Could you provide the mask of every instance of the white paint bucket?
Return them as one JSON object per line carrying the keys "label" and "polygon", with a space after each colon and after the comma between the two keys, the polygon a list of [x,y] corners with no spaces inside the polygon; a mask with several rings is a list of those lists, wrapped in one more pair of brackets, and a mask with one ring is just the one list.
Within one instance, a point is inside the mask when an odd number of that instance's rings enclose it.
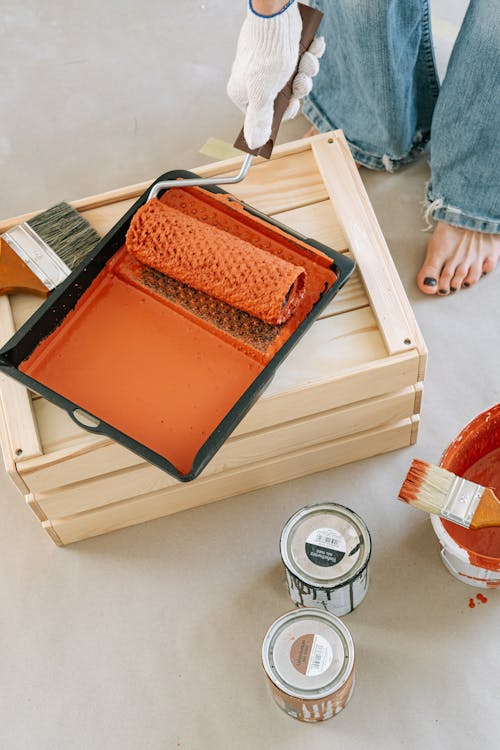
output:
{"label": "white paint bucket", "polygon": [[[453,576],[464,583],[481,588],[493,588],[500,587],[500,529],[485,529],[477,530],[465,529],[435,515],[431,516],[432,525],[441,545],[441,558],[444,565]],[[498,484],[500,456],[500,403],[481,414],[468,424],[443,455],[441,466],[454,473],[484,485],[492,481],[492,477],[498,477],[494,481]],[[493,458],[489,465],[489,478],[484,480],[478,468],[489,458]],[[500,487],[493,487],[498,495]]]}
{"label": "white paint bucket", "polygon": [[432,525],[441,545],[441,560],[449,572],[457,579],[472,586],[483,588],[493,588],[500,587],[500,571],[487,567],[482,566],[491,564],[494,568],[496,564],[487,560],[481,565],[470,563],[470,552],[455,541],[445,529],[440,516],[432,515],[431,519]]}

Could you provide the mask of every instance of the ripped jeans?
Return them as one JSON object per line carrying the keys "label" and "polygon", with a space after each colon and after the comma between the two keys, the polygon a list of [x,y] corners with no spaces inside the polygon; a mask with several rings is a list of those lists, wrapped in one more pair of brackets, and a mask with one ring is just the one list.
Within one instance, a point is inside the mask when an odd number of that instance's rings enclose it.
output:
{"label": "ripped jeans", "polygon": [[426,195],[426,216],[457,226],[487,233],[500,233],[500,0],[471,0],[449,62],[447,73],[441,87],[436,72],[431,33],[428,0],[310,0],[309,4],[325,13],[320,32],[326,37],[326,51],[312,91],[304,103],[303,114],[321,131],[343,128],[355,160],[368,168],[391,171],[410,161],[431,141],[431,176]]}

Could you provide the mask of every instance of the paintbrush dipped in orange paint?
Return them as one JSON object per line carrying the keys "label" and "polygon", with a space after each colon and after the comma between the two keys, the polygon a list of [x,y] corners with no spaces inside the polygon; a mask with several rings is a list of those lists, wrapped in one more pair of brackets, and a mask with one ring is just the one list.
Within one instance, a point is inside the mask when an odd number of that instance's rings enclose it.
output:
{"label": "paintbrush dipped in orange paint", "polygon": [[399,499],[425,512],[438,515],[442,518],[470,529],[477,529],[500,526],[500,501],[491,489],[456,475],[445,469],[414,459],[399,493]]}

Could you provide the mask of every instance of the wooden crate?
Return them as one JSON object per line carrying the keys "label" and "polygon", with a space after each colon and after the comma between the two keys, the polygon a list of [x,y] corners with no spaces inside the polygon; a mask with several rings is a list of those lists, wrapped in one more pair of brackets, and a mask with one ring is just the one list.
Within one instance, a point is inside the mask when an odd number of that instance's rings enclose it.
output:
{"label": "wooden crate", "polygon": [[[353,277],[315,323],[276,374],[274,380],[199,478],[191,483],[182,484],[113,441],[82,430],[63,411],[6,377],[0,375],[0,440],[7,471],[55,544],[63,545],[247,491],[409,445],[416,441],[426,358],[425,345],[368,198],[341,130],[277,147],[270,161],[256,160],[244,182],[232,187],[233,194],[305,235],[354,256],[359,266]],[[103,235],[150,184],[144,183],[73,203]],[[0,336],[3,344],[35,309],[40,301],[29,294],[0,298]],[[229,174],[241,164],[240,157],[195,170],[203,176]],[[26,217],[18,217],[0,223],[0,233]]]}

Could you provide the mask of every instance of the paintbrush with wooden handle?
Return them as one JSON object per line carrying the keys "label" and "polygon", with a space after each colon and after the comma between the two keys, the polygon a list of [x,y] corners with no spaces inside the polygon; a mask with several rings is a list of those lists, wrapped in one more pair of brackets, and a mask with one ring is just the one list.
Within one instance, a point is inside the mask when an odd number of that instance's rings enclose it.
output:
{"label": "paintbrush with wooden handle", "polygon": [[68,276],[71,272],[96,245],[100,237],[90,224],[68,203],[62,202],[28,220],[17,225],[0,234],[0,294],[9,294],[17,292],[29,292],[45,296]]}
{"label": "paintbrush with wooden handle", "polygon": [[443,468],[415,459],[412,464],[399,493],[399,499],[425,512],[438,515],[442,518],[453,522],[466,528],[477,529],[500,526],[500,501],[491,488],[484,487],[476,483],[458,476]]}

